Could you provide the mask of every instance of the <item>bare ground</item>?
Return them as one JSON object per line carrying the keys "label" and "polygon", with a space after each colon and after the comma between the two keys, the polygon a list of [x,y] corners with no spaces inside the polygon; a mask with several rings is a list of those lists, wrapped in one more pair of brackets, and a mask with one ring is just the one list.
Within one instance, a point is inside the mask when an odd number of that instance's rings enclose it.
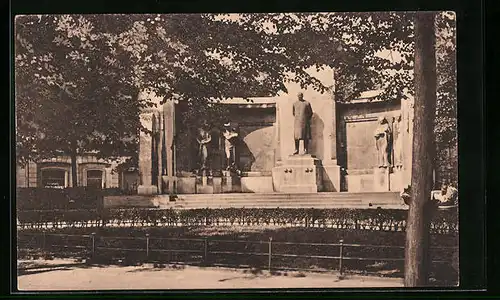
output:
{"label": "bare ground", "polygon": [[223,268],[206,268],[187,266],[145,264],[141,266],[103,266],[89,265],[69,259],[58,259],[54,260],[26,260],[18,262],[18,290],[23,291],[91,290],[159,290],[182,289],[210,289],[293,288],[356,288],[379,287],[403,287],[402,278],[384,278],[372,276],[360,276],[348,275],[341,279],[334,273],[325,274],[296,272],[280,272],[271,274],[266,271],[259,271]]}

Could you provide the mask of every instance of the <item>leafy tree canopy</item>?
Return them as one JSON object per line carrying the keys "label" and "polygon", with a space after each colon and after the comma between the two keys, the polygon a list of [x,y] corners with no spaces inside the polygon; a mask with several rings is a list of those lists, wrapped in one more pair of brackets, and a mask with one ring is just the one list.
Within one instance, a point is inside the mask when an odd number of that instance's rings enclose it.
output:
{"label": "leafy tree canopy", "polygon": [[[336,70],[336,99],[343,101],[357,96],[362,91],[381,88],[385,99],[403,98],[413,92],[413,17],[411,13],[382,12],[378,13],[324,13],[216,15],[212,14],[168,15],[53,15],[17,17],[15,27],[15,64],[18,160],[36,156],[50,156],[57,150],[79,153],[97,149],[100,156],[109,157],[132,153],[137,144],[137,129],[147,130],[140,125],[138,115],[141,108],[155,105],[147,99],[137,100],[139,90],[149,88],[166,99],[175,98],[189,103],[193,110],[210,109],[206,104],[212,99],[272,95],[286,90],[284,83],[290,81],[325,92],[329,89],[303,70],[309,67],[321,68],[328,65]],[[438,45],[438,67],[440,76],[438,114],[443,117],[437,122],[442,139],[451,139],[456,113],[456,103],[454,60],[454,16],[443,12],[436,23],[441,41]]]}

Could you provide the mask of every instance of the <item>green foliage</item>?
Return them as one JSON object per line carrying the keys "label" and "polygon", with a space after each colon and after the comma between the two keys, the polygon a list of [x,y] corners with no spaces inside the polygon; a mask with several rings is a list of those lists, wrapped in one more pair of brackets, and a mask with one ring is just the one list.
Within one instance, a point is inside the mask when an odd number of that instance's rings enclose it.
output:
{"label": "green foliage", "polygon": [[[327,92],[332,91],[304,70],[310,67],[322,69],[325,65],[336,69],[335,97],[339,101],[350,100],[362,91],[381,88],[383,99],[401,99],[413,92],[413,13],[381,12],[376,13],[343,13],[245,14],[230,18],[224,15],[204,14],[175,15],[78,15],[22,16],[16,18],[15,71],[16,77],[17,151],[18,161],[22,163],[28,158],[34,159],[53,156],[57,151],[74,152],[96,151],[100,157],[112,157],[137,152],[137,133],[147,129],[141,127],[138,117],[140,109],[155,105],[147,99],[137,100],[139,90],[149,88],[162,97],[188,103],[189,108],[182,118],[184,123],[194,124],[201,120],[208,120],[216,125],[224,119],[226,113],[209,106],[211,100],[232,97],[267,96],[286,90],[284,81],[298,82],[302,87]],[[442,41],[438,62],[440,78],[437,129],[438,141],[454,142],[453,129],[456,123],[456,103],[454,62],[454,16],[443,13],[437,23]]]}
{"label": "green foliage", "polygon": [[[114,49],[109,36],[98,28],[97,19],[93,20],[80,16],[51,15],[49,16],[24,16],[16,18],[16,49],[15,64],[18,161],[23,162],[27,159],[53,157],[60,151],[70,154],[80,154],[85,152],[98,150],[98,157],[108,157],[129,154],[137,143],[138,115],[141,103],[135,100],[138,89],[133,80],[133,65],[126,63],[124,49]],[[110,60],[106,53],[114,53],[115,61]],[[100,23],[106,23],[105,17]]]}
{"label": "green foliage", "polygon": [[456,56],[456,31],[454,15],[449,13],[443,13],[438,16],[436,21],[438,30],[436,36],[436,53],[438,82],[435,126],[437,158],[437,168],[439,172],[439,181],[446,181],[454,183],[456,187],[458,180],[458,152],[457,129],[457,99]]}

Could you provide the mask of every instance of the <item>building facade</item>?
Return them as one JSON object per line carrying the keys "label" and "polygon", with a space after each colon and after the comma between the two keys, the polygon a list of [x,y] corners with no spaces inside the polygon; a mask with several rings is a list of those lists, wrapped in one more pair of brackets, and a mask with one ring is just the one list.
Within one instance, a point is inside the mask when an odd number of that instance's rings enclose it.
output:
{"label": "building facade", "polygon": [[[129,192],[135,191],[138,184],[138,174],[135,168],[121,169],[117,169],[120,162],[99,159],[91,153],[77,157],[77,180],[78,186],[90,186],[104,189],[113,188]],[[57,188],[64,188],[73,187],[72,173],[71,168],[71,159],[69,156],[61,155],[56,157],[36,162],[29,162],[27,166],[17,166],[16,178],[17,180],[17,187],[34,187]]]}

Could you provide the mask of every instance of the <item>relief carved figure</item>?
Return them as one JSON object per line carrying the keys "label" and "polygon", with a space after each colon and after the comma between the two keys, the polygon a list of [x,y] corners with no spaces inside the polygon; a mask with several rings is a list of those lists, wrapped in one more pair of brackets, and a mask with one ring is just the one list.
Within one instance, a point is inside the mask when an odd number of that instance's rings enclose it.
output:
{"label": "relief carved figure", "polygon": [[403,152],[402,154],[403,147],[402,124],[402,117],[403,116],[399,115],[398,116],[394,118],[393,125],[393,161],[393,165],[397,168],[402,168],[403,164]]}
{"label": "relief carved figure", "polygon": [[198,154],[200,169],[200,171],[204,171],[207,170],[208,166],[209,148],[209,143],[211,142],[212,138],[208,124],[204,123],[198,130],[198,135],[196,139],[198,143]]}
{"label": "relief carved figure", "polygon": [[309,148],[308,150],[309,139],[311,139],[311,119],[313,114],[311,104],[303,98],[303,93],[298,93],[298,99],[293,105],[294,127],[295,153],[294,151],[293,155],[299,154],[299,144],[300,140],[304,140],[304,150],[307,155]]}
{"label": "relief carved figure", "polygon": [[378,122],[379,123],[377,128],[375,131],[374,136],[376,141],[377,157],[377,166],[383,168],[387,168],[390,164],[389,160],[390,150],[391,131],[387,119],[384,117],[379,117]]}

